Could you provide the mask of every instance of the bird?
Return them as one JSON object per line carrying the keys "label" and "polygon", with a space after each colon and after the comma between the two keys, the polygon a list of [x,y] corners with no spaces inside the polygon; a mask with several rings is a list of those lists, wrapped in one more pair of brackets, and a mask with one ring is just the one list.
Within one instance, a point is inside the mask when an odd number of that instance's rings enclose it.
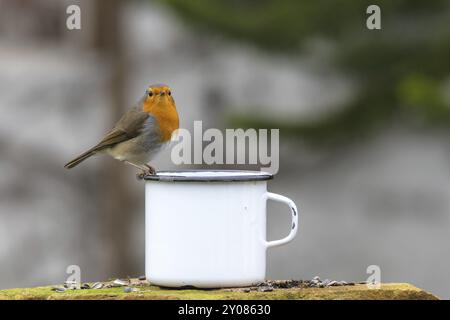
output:
{"label": "bird", "polygon": [[126,111],[110,132],[105,135],[101,141],[74,159],[63,166],[68,170],[76,166],[91,156],[99,154],[107,154],[118,160],[141,170],[136,176],[141,180],[146,174],[154,175],[157,171],[147,163],[157,154],[170,142],[172,135],[179,127],[179,118],[176,106],[170,87],[163,84],[155,84],[147,87],[143,96],[138,103],[134,105]]}

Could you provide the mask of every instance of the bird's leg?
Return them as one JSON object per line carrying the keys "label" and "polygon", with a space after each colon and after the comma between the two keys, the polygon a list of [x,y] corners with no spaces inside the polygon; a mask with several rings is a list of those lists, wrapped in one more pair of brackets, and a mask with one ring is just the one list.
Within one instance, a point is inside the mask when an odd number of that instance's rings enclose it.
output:
{"label": "bird's leg", "polygon": [[146,174],[147,174],[149,170],[147,166],[146,165],[142,166],[132,163],[128,161],[124,160],[123,162],[125,162],[127,164],[134,166],[134,167],[139,169],[143,172],[136,174],[136,176],[138,180],[142,180]]}
{"label": "bird's leg", "polygon": [[144,171],[146,171],[149,169],[145,166],[140,166],[131,162],[125,160],[124,162],[127,164],[134,166],[134,167]]}

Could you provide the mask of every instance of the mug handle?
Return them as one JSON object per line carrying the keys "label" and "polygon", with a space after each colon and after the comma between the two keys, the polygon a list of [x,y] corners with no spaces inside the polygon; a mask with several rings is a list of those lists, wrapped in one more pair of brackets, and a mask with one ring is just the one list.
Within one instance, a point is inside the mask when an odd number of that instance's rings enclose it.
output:
{"label": "mug handle", "polygon": [[291,211],[292,223],[291,231],[288,236],[279,240],[269,241],[265,241],[266,248],[278,246],[285,244],[291,241],[295,236],[297,232],[298,226],[298,211],[296,206],[294,202],[290,199],[284,196],[275,193],[267,192],[266,197],[267,200],[272,200],[284,203],[288,205]]}

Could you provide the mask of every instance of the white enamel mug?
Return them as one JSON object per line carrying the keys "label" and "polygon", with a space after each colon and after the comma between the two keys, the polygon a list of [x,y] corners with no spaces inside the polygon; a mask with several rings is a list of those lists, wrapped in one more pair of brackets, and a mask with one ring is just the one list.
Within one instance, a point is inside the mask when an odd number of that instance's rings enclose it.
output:
{"label": "white enamel mug", "polygon": [[[145,270],[147,279],[153,284],[169,287],[192,286],[202,288],[235,287],[252,285],[265,280],[266,266],[266,248],[287,244],[295,237],[298,227],[298,214],[296,206],[291,199],[267,191],[267,180],[272,178],[272,174],[256,171],[175,171],[173,172],[160,172],[156,175],[146,177],[145,192],[146,263]],[[292,217],[292,223],[289,235],[280,240],[266,241],[266,200],[278,201],[287,204]]]}

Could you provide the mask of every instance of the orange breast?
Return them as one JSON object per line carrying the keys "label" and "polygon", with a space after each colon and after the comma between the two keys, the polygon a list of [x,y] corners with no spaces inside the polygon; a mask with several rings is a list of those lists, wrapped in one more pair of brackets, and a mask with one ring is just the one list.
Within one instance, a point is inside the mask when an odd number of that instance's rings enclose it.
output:
{"label": "orange breast", "polygon": [[161,133],[162,142],[166,142],[170,140],[173,132],[179,128],[179,119],[175,104],[172,98],[170,96],[170,100],[161,101],[158,103],[145,102],[143,106],[143,110],[149,113],[154,116],[159,126]]}

